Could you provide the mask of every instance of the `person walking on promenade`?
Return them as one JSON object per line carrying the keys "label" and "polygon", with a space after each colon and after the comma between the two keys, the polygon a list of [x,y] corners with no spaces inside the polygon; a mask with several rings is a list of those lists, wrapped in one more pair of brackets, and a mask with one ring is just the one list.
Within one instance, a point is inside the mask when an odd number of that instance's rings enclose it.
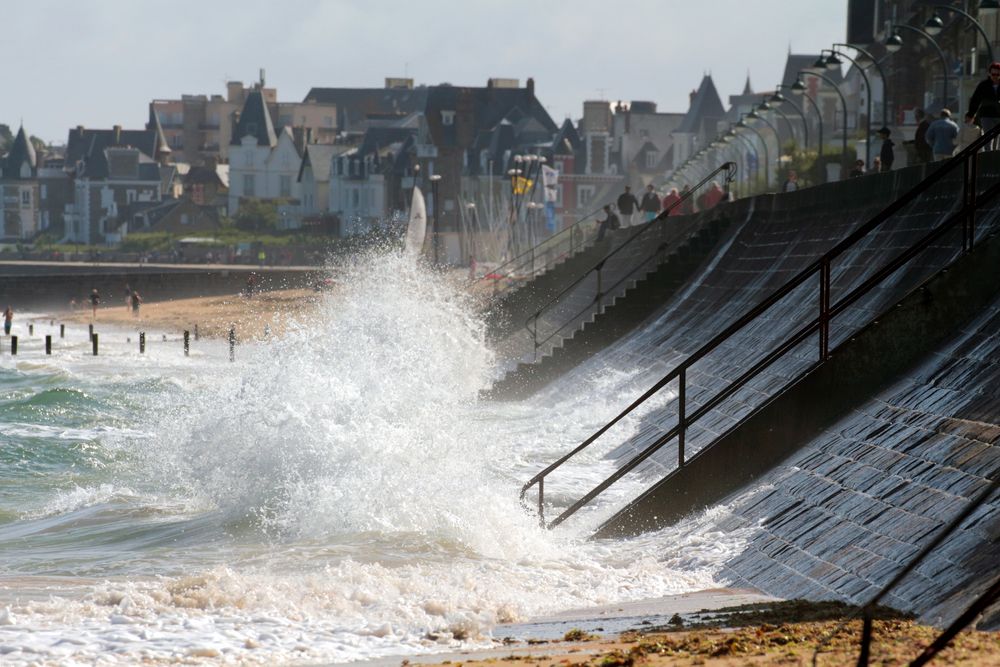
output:
{"label": "person walking on promenade", "polygon": [[9,304],[4,311],[4,335],[9,336],[11,331],[13,316],[13,310]]}
{"label": "person walking on promenade", "polygon": [[97,289],[93,288],[89,298],[92,308],[92,319],[96,321],[96,316],[97,308],[100,302],[100,295]]}
{"label": "person walking on promenade", "polygon": [[631,191],[630,186],[625,185],[624,191],[618,198],[616,202],[618,210],[621,214],[626,226],[631,226],[634,211],[640,208],[639,202]]}
{"label": "person walking on promenade", "polygon": [[945,107],[940,114],[940,118],[931,123],[926,134],[927,144],[932,148],[934,160],[945,160],[950,158],[954,153],[959,133],[959,127],[951,118],[951,111]]}
{"label": "person walking on promenade", "polygon": [[680,213],[686,215],[693,214],[696,210],[695,205],[694,196],[689,185],[685,184],[680,192],[680,196],[683,201],[680,206]]}
{"label": "person walking on promenade", "polygon": [[603,240],[609,230],[617,230],[622,226],[617,215],[613,212],[610,204],[606,204],[603,209],[607,217],[602,221],[600,223],[597,238],[598,242]]}
{"label": "person walking on promenade", "polygon": [[671,189],[668,194],[664,196],[662,203],[662,210],[667,211],[669,216],[681,215],[681,207],[676,205],[681,201],[681,197],[676,187]]}
{"label": "person walking on promenade", "polygon": [[782,187],[782,192],[793,192],[799,189],[796,170],[789,170],[786,180]]}
{"label": "person walking on promenade", "polygon": [[959,129],[958,143],[957,150],[961,151],[977,140],[982,136],[982,129],[972,121],[966,117],[962,123]]}
{"label": "person walking on promenade", "polygon": [[988,69],[988,78],[978,84],[970,98],[966,114],[966,120],[972,122],[977,120],[984,133],[988,132],[1000,123],[1000,62],[992,62]]}
{"label": "person walking on promenade", "polygon": [[641,209],[645,214],[645,218],[646,222],[653,221],[661,209],[661,201],[659,195],[656,193],[653,185],[649,183],[641,203]]}
{"label": "person walking on promenade", "polygon": [[928,118],[923,109],[916,109],[915,113],[918,123],[915,133],[913,143],[916,154],[918,164],[925,164],[933,161],[933,153],[931,149],[931,142],[926,140],[927,131],[931,124],[931,120]]}
{"label": "person walking on promenade", "polygon": [[712,181],[708,189],[699,199],[699,209],[705,211],[714,207],[725,199],[725,193],[717,181]]}
{"label": "person walking on promenade", "polygon": [[894,152],[893,148],[894,144],[890,138],[891,132],[890,128],[883,126],[877,133],[882,140],[882,144],[879,157],[880,161],[880,167],[879,171],[886,172],[891,170],[894,159]]}

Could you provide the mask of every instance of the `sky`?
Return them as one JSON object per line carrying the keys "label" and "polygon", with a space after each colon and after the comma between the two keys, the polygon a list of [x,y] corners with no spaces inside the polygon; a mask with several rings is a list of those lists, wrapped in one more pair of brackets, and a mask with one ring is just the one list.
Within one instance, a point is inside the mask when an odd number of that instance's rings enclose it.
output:
{"label": "sky", "polygon": [[710,73],[724,102],[742,91],[748,72],[754,90],[772,89],[780,79],[788,52],[813,54],[845,39],[847,2],[776,0],[569,0],[484,2],[480,0],[285,0],[281,2],[250,0],[76,0],[19,0],[2,6],[6,60],[0,85],[0,121],[16,129],[22,122],[27,132],[51,143],[64,143],[71,127],[142,129],[151,99],[178,99],[183,94],[225,94],[225,81],[255,82],[264,67],[267,86],[277,88],[279,101],[301,101],[311,87],[382,87],[386,76],[411,76],[417,84],[485,85],[489,77],[534,79],[536,95],[556,122],[581,116],[583,100],[652,100],[660,111],[685,112],[689,93]]}

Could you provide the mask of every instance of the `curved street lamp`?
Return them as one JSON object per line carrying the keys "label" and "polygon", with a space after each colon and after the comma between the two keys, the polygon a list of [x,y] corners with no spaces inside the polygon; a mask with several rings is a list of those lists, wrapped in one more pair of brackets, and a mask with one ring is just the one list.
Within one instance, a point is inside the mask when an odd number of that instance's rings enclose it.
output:
{"label": "curved street lamp", "polygon": [[[833,43],[832,47],[850,48],[862,55],[852,61],[860,68],[863,68],[870,64],[876,68],[882,81],[883,93],[882,116],[882,127],[888,127],[888,82],[884,71],[879,62],[872,53],[860,47],[854,45],[843,43]],[[840,54],[846,56],[841,50]]]}
{"label": "curved street lamp", "polygon": [[943,79],[943,86],[942,107],[946,107],[948,103],[947,97],[948,89],[948,65],[946,57],[943,51],[935,40],[925,31],[910,25],[904,24],[892,24],[893,34],[886,40],[885,47],[891,53],[897,53],[902,47],[904,42],[896,30],[901,29],[913,32],[926,39],[933,45],[937,52],[942,65]]}
{"label": "curved street lamp", "polygon": [[[989,38],[981,25],[972,15],[961,9],[949,5],[937,4],[934,7],[934,12],[924,25],[924,30],[928,35],[935,36],[939,34],[944,27],[944,23],[938,12],[941,11],[948,11],[959,15],[971,22],[985,43],[988,51],[989,62],[994,62],[994,56],[992,46]],[[981,10],[983,9],[982,5],[986,3],[981,3]]]}
{"label": "curved street lamp", "polygon": [[748,114],[741,114],[740,120],[737,122],[736,126],[741,129],[748,129],[753,132],[760,140],[764,153],[765,179],[765,190],[770,184],[769,153],[763,135],[758,131],[753,126],[746,122],[745,118]]}
{"label": "curved street lamp", "polygon": [[799,77],[804,74],[817,77],[829,83],[834,90],[839,96],[842,103],[844,112],[843,114],[842,161],[846,160],[848,152],[847,147],[847,103],[845,97],[834,81],[825,75],[807,70],[801,70],[798,73]]}
{"label": "curved street lamp", "polygon": [[866,133],[865,137],[866,149],[866,154],[865,163],[870,165],[871,159],[871,114],[873,92],[870,81],[864,70],[855,59],[843,53],[832,50],[827,60],[828,68],[833,69],[839,69],[842,64],[837,55],[842,56],[851,62],[856,68],[863,79],[866,89],[867,106],[866,115]]}
{"label": "curved street lamp", "polygon": [[768,106],[771,108],[777,108],[778,105],[785,103],[789,104],[802,118],[804,131],[804,147],[808,148],[809,142],[808,123],[804,112],[802,108],[791,100],[781,95],[780,90],[789,87],[779,84],[776,85],[774,94],[768,100]]}

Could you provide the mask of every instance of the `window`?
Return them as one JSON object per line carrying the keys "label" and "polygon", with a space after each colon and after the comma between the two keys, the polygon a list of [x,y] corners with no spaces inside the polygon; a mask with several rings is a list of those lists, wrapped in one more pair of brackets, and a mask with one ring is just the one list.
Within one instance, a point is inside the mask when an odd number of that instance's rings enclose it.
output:
{"label": "window", "polygon": [[588,206],[594,195],[594,186],[579,186],[577,190],[577,208],[584,208]]}
{"label": "window", "polygon": [[334,127],[334,118],[331,116],[328,116],[324,117],[324,124],[325,126],[330,128]]}
{"label": "window", "polygon": [[30,208],[32,199],[31,196],[31,192],[28,188],[21,191],[21,204],[22,208]]}
{"label": "window", "polygon": [[351,188],[351,200],[352,198],[351,208],[357,210],[360,206],[360,192],[359,188]]}
{"label": "window", "polygon": [[256,136],[257,132],[257,127],[256,123],[252,123],[248,122],[246,126],[245,134],[247,135]]}
{"label": "window", "polygon": [[184,213],[182,213],[180,217],[180,222],[182,225],[186,225],[190,222],[188,214]]}
{"label": "window", "polygon": [[245,166],[252,167],[254,162],[253,152],[247,149],[244,155],[244,162]]}
{"label": "window", "polygon": [[658,151],[649,150],[646,154],[646,168],[649,169],[655,168],[659,160],[659,155]]}
{"label": "window", "polygon": [[279,175],[279,196],[287,198],[291,196],[291,175]]}
{"label": "window", "polygon": [[450,126],[454,124],[455,116],[455,111],[449,110],[442,110],[441,113],[442,125],[446,126]]}
{"label": "window", "polygon": [[126,193],[126,197],[127,203],[131,203],[136,201],[136,190],[129,189]]}
{"label": "window", "polygon": [[255,176],[252,174],[244,174],[243,181],[243,195],[245,196],[252,197],[256,196],[255,191]]}
{"label": "window", "polygon": [[40,187],[40,199],[44,201],[47,199],[47,188],[46,184],[41,184]]}

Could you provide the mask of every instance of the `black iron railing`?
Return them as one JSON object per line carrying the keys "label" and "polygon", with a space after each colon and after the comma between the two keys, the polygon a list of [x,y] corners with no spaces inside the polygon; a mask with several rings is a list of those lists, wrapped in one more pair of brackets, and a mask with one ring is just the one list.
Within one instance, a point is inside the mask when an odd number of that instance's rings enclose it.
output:
{"label": "black iron railing", "polygon": [[[685,465],[685,439],[688,428],[809,337],[818,333],[819,345],[817,361],[784,386],[788,386],[830,358],[830,321],[841,313],[949,231],[961,224],[963,253],[970,251],[974,246],[976,209],[1000,195],[1000,183],[977,195],[977,159],[980,151],[1000,134],[1000,126],[990,130],[903,195],[702,346],[667,374],[604,426],[572,450],[537,474],[522,487],[521,500],[532,486],[538,485],[538,511],[540,524],[551,528],[561,523],[670,442],[677,440],[679,469]],[[547,524],[544,518],[544,481],[547,476],[592,444],[622,419],[675,380],[678,384],[677,409],[677,424]],[[875,230],[945,177],[961,166],[964,179],[960,209],[836,302],[831,304],[830,283],[832,263],[843,253]],[[755,321],[791,292],[811,280],[816,280],[818,308],[816,316],[808,321],[727,386],[712,395],[689,415],[686,408],[687,372],[692,366]]]}
{"label": "black iron railing", "polygon": [[564,229],[488,272],[482,277],[475,279],[472,283],[492,282],[492,296],[495,297],[548,270],[559,262],[574,255],[585,247],[597,233],[597,217],[603,209],[603,205],[589,212]]}
{"label": "black iron railing", "polygon": [[[611,251],[527,318],[524,325],[532,336],[534,357],[537,361],[538,350],[576,321],[585,313],[593,309],[600,309],[604,296],[615,293],[618,288],[665,251],[669,245],[665,242],[660,244],[654,252],[637,263],[623,276],[610,286],[603,285],[603,270],[606,262],[657,225],[663,226],[673,211],[687,203],[701,187],[713,180],[719,173],[724,173],[726,194],[729,190],[729,184],[735,179],[736,167],[735,162],[726,162],[712,172],[682,195],[680,199],[659,213],[657,217],[634,232],[620,245]],[[591,275],[596,275],[596,286],[594,294],[588,304],[558,325],[546,336],[539,340],[538,325],[540,318],[568,295],[572,293]]]}

